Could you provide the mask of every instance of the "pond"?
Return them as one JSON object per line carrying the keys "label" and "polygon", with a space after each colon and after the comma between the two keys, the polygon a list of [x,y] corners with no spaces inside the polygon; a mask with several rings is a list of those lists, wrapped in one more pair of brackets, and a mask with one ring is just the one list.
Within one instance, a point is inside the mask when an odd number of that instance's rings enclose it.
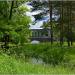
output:
{"label": "pond", "polygon": [[38,59],[34,58],[30,58],[29,61],[30,63],[35,64],[45,64],[45,62],[42,62],[44,61],[40,58]]}

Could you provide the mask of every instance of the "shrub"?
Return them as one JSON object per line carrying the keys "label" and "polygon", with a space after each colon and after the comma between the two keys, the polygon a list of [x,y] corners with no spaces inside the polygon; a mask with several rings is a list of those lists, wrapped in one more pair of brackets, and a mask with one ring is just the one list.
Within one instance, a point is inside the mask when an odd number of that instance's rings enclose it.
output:
{"label": "shrub", "polygon": [[56,65],[60,63],[64,60],[65,50],[64,49],[59,47],[58,48],[54,47],[56,48],[52,47],[54,48],[50,48],[45,52],[43,54],[43,58],[44,56],[43,60],[47,63],[51,63],[50,64]]}

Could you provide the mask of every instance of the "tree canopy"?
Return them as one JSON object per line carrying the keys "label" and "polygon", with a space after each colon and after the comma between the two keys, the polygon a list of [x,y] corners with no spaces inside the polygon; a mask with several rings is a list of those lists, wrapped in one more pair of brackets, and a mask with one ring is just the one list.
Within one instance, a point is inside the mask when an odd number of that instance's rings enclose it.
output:
{"label": "tree canopy", "polygon": [[13,42],[16,44],[24,44],[26,40],[27,42],[28,40],[28,38],[30,34],[29,25],[29,24],[31,21],[29,17],[27,16],[26,16],[25,12],[29,10],[24,6],[22,6],[23,1],[1,1],[0,4],[0,34],[2,34],[0,39],[4,37],[5,34],[8,34],[10,38],[9,37],[10,41],[10,42],[14,43]]}

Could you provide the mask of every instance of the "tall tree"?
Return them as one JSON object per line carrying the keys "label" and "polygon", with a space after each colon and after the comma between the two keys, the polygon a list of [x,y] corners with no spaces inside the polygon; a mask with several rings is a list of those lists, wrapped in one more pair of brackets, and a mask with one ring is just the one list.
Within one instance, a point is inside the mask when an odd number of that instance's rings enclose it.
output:
{"label": "tall tree", "polygon": [[68,24],[67,29],[68,29],[67,34],[68,34],[67,37],[68,46],[70,46],[70,42],[71,38],[70,36],[71,36],[70,32],[70,28],[71,24],[70,26],[71,22],[71,16],[70,9],[70,5],[69,7],[70,3],[68,1],[67,4],[67,21],[68,19],[67,23],[68,21],[67,26]]}
{"label": "tall tree", "polygon": [[73,36],[72,25],[72,0],[70,3],[70,34],[71,32],[70,36],[71,46],[73,45]]}
{"label": "tall tree", "polygon": [[60,44],[62,47],[63,43],[63,26],[64,28],[63,23],[63,1],[61,1],[61,9],[60,20],[61,18],[60,23]]}
{"label": "tall tree", "polygon": [[53,44],[53,31],[52,20],[52,1],[49,0],[49,5],[50,17],[50,22],[51,34],[51,44]]}

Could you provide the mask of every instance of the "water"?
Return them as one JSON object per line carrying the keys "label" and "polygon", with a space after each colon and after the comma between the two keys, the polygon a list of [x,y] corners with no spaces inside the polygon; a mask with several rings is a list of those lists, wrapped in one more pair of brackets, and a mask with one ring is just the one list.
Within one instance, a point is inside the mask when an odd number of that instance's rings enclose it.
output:
{"label": "water", "polygon": [[44,61],[40,58],[38,59],[34,58],[30,58],[29,61],[30,63],[35,64],[45,64],[45,62],[42,62]]}

